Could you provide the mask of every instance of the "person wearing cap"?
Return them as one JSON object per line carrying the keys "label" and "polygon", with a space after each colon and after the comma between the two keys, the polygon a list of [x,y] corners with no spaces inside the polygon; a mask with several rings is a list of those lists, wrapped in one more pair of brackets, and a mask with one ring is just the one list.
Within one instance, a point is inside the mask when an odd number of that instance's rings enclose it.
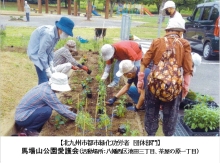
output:
{"label": "person wearing cap", "polygon": [[65,45],[56,51],[54,53],[54,58],[53,60],[55,69],[57,72],[61,72],[66,74],[68,73],[70,69],[77,70],[77,69],[81,69],[85,71],[89,74],[91,73],[91,70],[87,69],[89,68],[85,66],[78,63],[73,57],[71,53],[77,52],[76,48],[76,44],[74,40],[68,40]]}
{"label": "person wearing cap", "polygon": [[115,58],[116,60],[114,67],[114,72],[113,70],[114,75],[113,80],[108,86],[109,87],[113,87],[117,86],[120,80],[120,77],[118,77],[117,78],[116,73],[119,69],[119,63],[123,60],[127,59],[133,61],[136,66],[140,66],[140,61],[142,57],[142,53],[141,46],[137,43],[133,41],[121,41],[112,45],[108,44],[103,45],[101,49],[101,54],[104,61],[106,61],[106,64],[103,75],[102,75],[101,79],[104,80],[109,76],[109,74],[112,64],[114,61]]}
{"label": "person wearing cap", "polygon": [[69,36],[73,36],[73,32],[72,31],[74,27],[74,22],[70,19],[66,17],[61,17],[61,19],[60,20],[55,22],[55,26],[48,25],[44,25],[39,27],[32,32],[28,45],[27,53],[31,61],[34,63],[38,77],[38,84],[45,82],[49,81],[48,80],[55,71],[55,69],[53,65],[54,49],[55,46],[60,39],[65,39]]}
{"label": "person wearing cap", "polygon": [[164,13],[170,17],[170,19],[183,20],[185,24],[185,21],[180,13],[176,10],[176,6],[174,2],[172,1],[167,1],[164,5],[163,9],[162,10],[166,12]]}
{"label": "person wearing cap", "polygon": [[193,65],[191,53],[191,49],[190,45],[188,41],[180,37],[181,33],[185,31],[185,26],[180,21],[176,21],[173,18],[168,25],[165,30],[166,32],[165,36],[161,38],[154,39],[149,49],[141,60],[141,64],[140,71],[138,74],[138,83],[137,85],[139,93],[144,87],[144,80],[145,76],[144,71],[145,69],[152,60],[156,66],[162,58],[162,54],[166,51],[166,47],[165,38],[166,37],[170,46],[173,43],[174,39],[178,39],[176,42],[174,49],[175,49],[175,57],[177,61],[178,65],[182,70],[183,78],[182,92],[173,100],[169,102],[164,102],[155,97],[148,89],[149,88],[145,87],[145,111],[146,109],[145,116],[145,130],[149,136],[155,136],[158,128],[159,116],[158,117],[159,111],[161,106],[163,110],[163,132],[165,136],[171,136],[174,134],[177,121],[180,102],[184,99],[187,94],[189,90],[190,81],[193,74]]}
{"label": "person wearing cap", "polygon": [[[144,100],[145,92],[144,90],[141,90],[140,94],[138,93],[137,88],[138,77],[138,73],[140,69],[140,66],[136,66],[133,64],[135,63],[130,60],[124,60],[120,62],[119,66],[119,70],[116,74],[117,77],[121,77],[123,75],[128,79],[126,85],[122,87],[122,88],[114,97],[109,99],[106,103],[106,104],[111,105],[113,105],[116,100],[122,95],[126,93],[130,96],[133,101],[135,105],[131,107],[128,107],[127,109],[135,111],[144,110],[143,104]],[[144,83],[145,87],[147,83],[147,76],[148,76],[150,72],[150,68],[146,68],[144,73],[145,73]],[[132,85],[133,84],[135,85]]]}
{"label": "person wearing cap", "polygon": [[28,1],[25,1],[24,12],[25,10],[26,17],[26,21],[29,22],[31,20],[29,19],[30,13],[30,7],[27,2]]}
{"label": "person wearing cap", "polygon": [[[184,24],[184,28],[185,26],[185,21],[180,13],[176,10],[176,6],[174,2],[172,1],[167,1],[164,5],[163,9],[162,9],[165,13],[165,14],[169,16],[168,26],[171,19],[175,19],[177,21],[182,21],[180,22]],[[183,38],[183,33],[181,33],[181,37]]]}
{"label": "person wearing cap", "polygon": [[68,81],[67,75],[57,72],[55,74],[54,72],[48,82],[45,82],[32,88],[31,90],[27,92],[25,96],[22,98],[20,102],[16,108],[15,115],[15,121],[18,126],[18,127],[22,128],[23,132],[28,136],[38,136],[42,128],[45,123],[50,117],[53,109],[63,116],[72,120],[76,120],[75,119],[77,115],[71,111],[70,112],[69,107],[61,103],[57,97],[55,93],[67,91],[71,91]]}

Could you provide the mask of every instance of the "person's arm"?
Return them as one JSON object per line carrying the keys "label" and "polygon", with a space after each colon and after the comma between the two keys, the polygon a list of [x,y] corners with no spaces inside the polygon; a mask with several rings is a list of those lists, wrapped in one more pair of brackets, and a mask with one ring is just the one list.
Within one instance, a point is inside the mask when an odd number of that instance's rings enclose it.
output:
{"label": "person's arm", "polygon": [[107,78],[109,75],[110,70],[112,65],[110,61],[111,60],[107,61],[106,60],[106,65],[104,69],[104,72],[101,78],[103,80],[107,79]]}
{"label": "person's arm", "polygon": [[113,105],[114,103],[119,97],[127,92],[131,85],[132,84],[127,83],[123,88],[122,86],[122,89],[113,97],[109,99],[106,103],[108,105]]}
{"label": "person's arm", "polygon": [[144,102],[145,96],[145,89],[142,89],[140,93],[139,99],[137,105],[136,103],[136,108],[139,109],[140,109]]}
{"label": "person's arm", "polygon": [[50,34],[45,34],[43,35],[42,36],[40,42],[38,53],[38,56],[41,63],[44,69],[45,69],[49,68],[49,61],[51,61],[53,59],[50,54],[47,53],[47,50],[51,48],[52,43],[53,45],[53,41],[52,41],[50,36],[48,35]]}
{"label": "person's arm", "polygon": [[128,82],[126,85],[122,87],[120,91],[114,96],[117,98],[118,98],[122,95],[126,93],[129,89],[131,85],[132,84],[128,84]]}
{"label": "person's arm", "polygon": [[74,66],[76,66],[80,64],[74,59],[76,58],[73,58],[69,50],[67,48],[64,53],[60,54],[65,58],[66,58],[66,60],[72,64]]}
{"label": "person's arm", "polygon": [[48,105],[53,109],[63,116],[72,120],[76,120],[75,119],[77,115],[71,111],[70,111],[68,107],[60,102],[55,93],[54,93],[49,87],[47,91],[44,95],[44,98],[43,99],[47,105]]}

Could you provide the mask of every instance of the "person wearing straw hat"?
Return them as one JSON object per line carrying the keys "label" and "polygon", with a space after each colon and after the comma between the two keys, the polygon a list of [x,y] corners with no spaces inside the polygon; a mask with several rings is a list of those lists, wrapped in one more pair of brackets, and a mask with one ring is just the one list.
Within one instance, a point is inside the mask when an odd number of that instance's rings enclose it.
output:
{"label": "person wearing straw hat", "polygon": [[[144,100],[145,92],[143,89],[140,94],[139,94],[137,90],[138,74],[140,68],[139,66],[135,66],[133,61],[129,60],[124,60],[120,62],[119,66],[119,70],[116,74],[117,77],[121,77],[123,75],[128,79],[126,85],[124,85],[118,93],[113,97],[109,99],[106,103],[108,105],[113,105],[116,100],[122,95],[126,93],[128,94],[133,101],[135,105],[130,107],[127,107],[128,110],[138,111],[140,110],[144,110],[143,104]],[[146,68],[144,74],[145,72],[145,77],[144,82],[145,86],[147,83],[147,76],[148,76],[150,72],[150,68]]]}
{"label": "person wearing straw hat", "polygon": [[[180,102],[184,99],[187,94],[189,90],[190,81],[193,74],[193,64],[191,52],[191,48],[189,42],[181,37],[181,33],[185,31],[185,27],[183,22],[172,19],[168,25],[165,30],[167,34],[161,38],[154,39],[149,49],[141,60],[141,64],[140,71],[138,74],[138,82],[137,86],[138,88],[138,92],[142,91],[145,88],[145,100],[144,104],[146,112],[145,113],[145,129],[149,137],[150,136],[155,136],[159,126],[158,124],[159,120],[159,111],[161,106],[163,110],[163,132],[165,136],[172,136],[175,132],[177,121]],[[162,58],[164,52],[166,52],[167,48],[166,44],[171,45],[175,40],[176,42],[173,52],[175,53],[175,58],[178,64],[178,68],[183,70],[182,73],[183,82],[182,85],[182,91],[171,101],[165,102],[154,96],[148,88],[148,87],[144,87],[144,80],[145,76],[144,72],[145,68],[149,65],[152,60],[155,65],[159,65],[158,64]]]}
{"label": "person wearing straw hat", "polygon": [[71,69],[76,70],[80,69],[85,71],[88,73],[86,74],[91,74],[92,71],[86,66],[84,65],[82,65],[76,61],[74,57],[73,57],[71,53],[73,52],[77,52],[76,48],[76,44],[74,40],[68,40],[65,45],[56,51],[54,53],[54,58],[53,60],[55,69],[57,72],[61,72],[67,74]]}
{"label": "person wearing straw hat", "polygon": [[140,61],[142,57],[142,50],[141,46],[137,43],[133,41],[122,41],[118,42],[113,44],[114,45],[107,44],[103,45],[101,49],[101,54],[104,61],[106,61],[106,65],[104,71],[104,72],[101,78],[103,80],[107,79],[108,76],[112,65],[114,61],[115,58],[116,60],[116,61],[114,65],[114,69],[113,76],[114,74],[113,81],[107,86],[109,87],[113,87],[118,86],[120,79],[120,77],[118,77],[117,78],[116,73],[119,69],[119,63],[123,60],[127,59],[133,61],[136,66],[140,66]]}
{"label": "person wearing straw hat", "polygon": [[52,75],[48,82],[45,82],[32,88],[31,90],[26,93],[16,108],[15,115],[15,120],[16,124],[19,128],[23,128],[21,132],[25,134],[27,136],[38,136],[42,128],[45,123],[50,117],[53,109],[63,116],[72,120],[76,120],[75,119],[77,115],[71,111],[70,111],[68,106],[61,103],[57,97],[55,93],[67,91],[70,91],[71,89],[68,83],[68,76],[62,73],[56,72],[52,74]]}
{"label": "person wearing straw hat", "polygon": [[49,81],[48,80],[55,71],[55,69],[53,65],[54,48],[57,43],[60,39],[65,39],[69,36],[73,37],[73,33],[72,31],[74,27],[74,22],[70,19],[66,17],[61,17],[59,21],[56,21],[54,26],[48,25],[44,25],[39,27],[32,32],[28,45],[27,53],[30,60],[34,63],[38,77],[38,84],[45,82]]}

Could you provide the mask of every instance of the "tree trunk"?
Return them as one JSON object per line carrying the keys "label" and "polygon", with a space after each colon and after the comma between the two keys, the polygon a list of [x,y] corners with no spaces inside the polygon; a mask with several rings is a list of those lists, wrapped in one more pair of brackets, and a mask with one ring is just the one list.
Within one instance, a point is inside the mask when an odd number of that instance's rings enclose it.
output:
{"label": "tree trunk", "polygon": [[42,13],[42,1],[40,0],[38,0],[38,13]]}
{"label": "tree trunk", "polygon": [[74,0],[74,16],[77,16],[77,11],[78,13],[77,6],[77,2],[78,1]]}
{"label": "tree trunk", "polygon": [[61,0],[57,0],[57,15],[60,15],[61,13]]}
{"label": "tree trunk", "polygon": [[45,0],[45,13],[48,13],[48,0]]}
{"label": "tree trunk", "polygon": [[106,0],[105,11],[105,19],[108,19],[109,17],[109,4],[110,0]]}
{"label": "tree trunk", "polygon": [[71,10],[72,9],[71,6],[71,0],[68,0],[68,15],[72,15]]}
{"label": "tree trunk", "polygon": [[88,2],[87,13],[87,20],[90,20],[91,16],[92,9],[92,5],[91,0],[86,1]]}

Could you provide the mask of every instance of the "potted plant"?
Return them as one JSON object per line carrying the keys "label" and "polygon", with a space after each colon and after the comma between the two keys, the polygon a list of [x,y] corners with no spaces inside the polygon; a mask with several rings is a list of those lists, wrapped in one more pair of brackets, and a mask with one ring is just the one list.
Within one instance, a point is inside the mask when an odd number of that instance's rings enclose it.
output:
{"label": "potted plant", "polygon": [[205,104],[207,103],[200,103],[198,104],[193,106],[193,108],[191,109],[184,110],[184,116],[180,117],[180,121],[183,125],[191,137],[192,136],[214,136],[219,135],[219,127],[220,119],[219,121],[220,115],[220,109],[218,108],[210,108]]}

